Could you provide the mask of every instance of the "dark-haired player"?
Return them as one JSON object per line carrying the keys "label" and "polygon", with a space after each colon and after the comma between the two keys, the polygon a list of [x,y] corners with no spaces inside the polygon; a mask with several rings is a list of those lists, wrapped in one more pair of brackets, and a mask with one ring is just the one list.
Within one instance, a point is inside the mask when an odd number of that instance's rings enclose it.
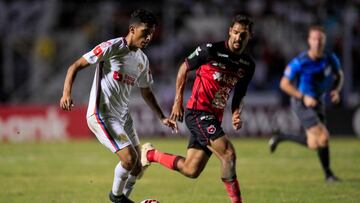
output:
{"label": "dark-haired player", "polygon": [[91,91],[87,113],[87,120],[88,126],[102,144],[119,157],[120,161],[115,168],[113,185],[109,197],[112,202],[121,203],[134,202],[127,198],[132,190],[135,183],[136,177],[140,174],[141,170],[139,140],[138,136],[134,128],[132,119],[128,109],[128,105],[130,97],[130,93],[133,86],[139,87],[143,98],[160,119],[163,124],[175,129],[177,128],[176,123],[165,117],[154,96],[150,87],[153,82],[148,59],[141,49],[146,47],[152,39],[157,22],[155,17],[151,12],[139,9],[132,13],[129,23],[129,31],[126,37],[115,38],[102,43],[89,52],[85,54],[73,64],[69,67],[64,84],[63,96],[60,101],[60,107],[64,110],[71,110],[72,105],[71,90],[76,75],[78,71],[92,64],[97,64],[97,66]]}
{"label": "dark-haired player", "polygon": [[325,109],[324,100],[326,92],[330,92],[331,102],[338,103],[340,99],[339,93],[342,87],[343,79],[343,73],[340,67],[340,63],[338,57],[333,53],[329,53],[324,51],[326,40],[326,35],[324,29],[319,26],[310,26],[308,33],[308,41],[309,49],[301,53],[290,62],[286,68],[283,76],[280,82],[280,88],[291,97],[291,107],[296,114],[305,129],[306,135],[300,135],[296,136],[280,133],[269,140],[270,152],[274,152],[279,143],[286,140],[293,141],[309,148],[317,150],[320,162],[324,171],[326,182],[332,182],[340,180],[335,176],[330,168],[329,147],[329,132],[325,124]]}
{"label": "dark-haired player", "polygon": [[180,67],[178,72],[176,84],[176,94],[172,111],[171,118],[181,122],[184,116],[183,99],[183,94],[188,72],[192,71],[196,71],[196,78],[193,85],[192,94],[186,106],[185,115],[185,121],[187,126],[191,133],[186,157],[183,157],[162,152],[153,148],[150,143],[144,144],[142,148],[142,162],[143,166],[147,166],[152,162],[157,162],[170,169],[178,171],[185,176],[192,178],[197,178],[203,170],[213,152],[217,156],[221,164],[221,178],[226,188],[229,197],[232,203],[242,203],[239,185],[236,174],[236,153],[234,147],[228,137],[222,129],[221,124],[224,110],[232,88],[234,91],[231,107],[233,128],[237,130],[242,127],[242,122],[240,117],[242,108],[242,100],[246,93],[248,85],[254,73],[255,68],[255,64],[252,58],[247,54],[244,51],[252,34],[252,22],[248,17],[241,15],[235,15],[229,29],[229,38],[225,41],[210,43],[197,47],[195,51],[190,55]]}

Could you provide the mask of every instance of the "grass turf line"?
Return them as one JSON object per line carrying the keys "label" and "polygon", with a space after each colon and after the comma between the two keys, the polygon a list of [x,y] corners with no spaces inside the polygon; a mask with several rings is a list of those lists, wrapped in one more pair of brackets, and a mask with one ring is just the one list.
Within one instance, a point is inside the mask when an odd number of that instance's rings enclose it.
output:
{"label": "grass turf line", "polygon": [[[351,203],[360,202],[360,139],[352,138],[332,138],[331,143],[331,162],[333,170],[344,182],[333,184],[326,184],[320,167],[316,152],[291,143],[282,143],[274,154],[270,155],[266,139],[232,139],[237,151],[237,169],[238,177],[245,202],[268,203],[295,203],[334,202]],[[0,143],[0,203],[41,202],[65,202],[69,203],[86,202],[109,202],[107,195],[111,188],[113,171],[118,158],[95,140],[54,143],[28,143],[8,144]],[[214,155],[198,179],[188,179],[155,163],[150,166],[142,179],[138,181],[132,194],[131,198],[137,202],[147,198],[154,198],[163,203],[192,203],[229,202],[224,186],[219,177],[219,162]],[[162,151],[184,155],[186,154],[187,139],[156,139],[146,140],[142,139],[142,143],[149,141]]]}

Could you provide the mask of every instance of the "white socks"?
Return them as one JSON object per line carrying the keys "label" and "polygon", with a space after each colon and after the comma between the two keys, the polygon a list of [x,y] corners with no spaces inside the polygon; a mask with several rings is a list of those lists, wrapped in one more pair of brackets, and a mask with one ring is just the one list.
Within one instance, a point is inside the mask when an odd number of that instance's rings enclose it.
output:
{"label": "white socks", "polygon": [[131,173],[128,177],[127,181],[123,190],[123,194],[127,197],[129,197],[129,196],[132,191],[134,187],[135,181],[136,183],[137,176],[131,175]]}
{"label": "white socks", "polygon": [[119,162],[115,168],[114,175],[114,179],[112,189],[112,193],[117,196],[119,196],[123,194],[127,197],[129,196],[132,191],[133,188],[136,181],[136,176],[131,175],[129,171],[121,166],[121,162]]}
{"label": "white socks", "polygon": [[130,171],[129,171],[121,166],[121,162],[119,162],[115,168],[114,175],[114,179],[112,189],[112,193],[116,196],[120,196],[123,192],[124,187],[129,175]]}

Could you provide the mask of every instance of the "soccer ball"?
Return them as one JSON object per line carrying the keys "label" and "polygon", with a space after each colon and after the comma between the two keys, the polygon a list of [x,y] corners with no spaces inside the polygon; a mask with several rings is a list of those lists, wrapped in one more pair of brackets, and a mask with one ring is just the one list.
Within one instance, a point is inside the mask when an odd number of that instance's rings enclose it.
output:
{"label": "soccer ball", "polygon": [[141,203],[161,203],[157,200],[153,199],[146,199],[140,202]]}

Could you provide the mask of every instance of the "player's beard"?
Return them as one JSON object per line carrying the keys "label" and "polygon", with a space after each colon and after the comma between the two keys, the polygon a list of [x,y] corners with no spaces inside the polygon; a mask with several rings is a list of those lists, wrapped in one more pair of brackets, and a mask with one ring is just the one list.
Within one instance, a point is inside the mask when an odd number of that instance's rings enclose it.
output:
{"label": "player's beard", "polygon": [[242,42],[233,42],[233,48],[235,51],[239,51],[242,50],[243,45]]}

